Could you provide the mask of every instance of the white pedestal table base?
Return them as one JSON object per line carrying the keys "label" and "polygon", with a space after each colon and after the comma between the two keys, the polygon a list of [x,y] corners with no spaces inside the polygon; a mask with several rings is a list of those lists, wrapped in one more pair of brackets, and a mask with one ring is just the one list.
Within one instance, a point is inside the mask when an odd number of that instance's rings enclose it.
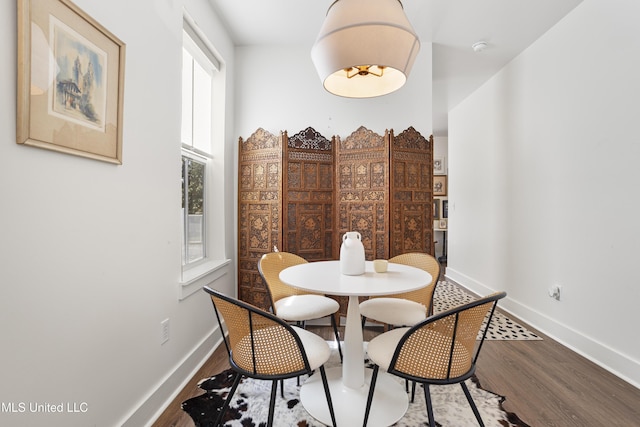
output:
{"label": "white pedestal table base", "polygon": [[[372,371],[371,369],[365,369],[365,382],[363,386],[357,389],[347,387],[342,382],[342,367],[335,367],[326,370],[330,390],[338,427],[362,427]],[[392,425],[401,419],[407,411],[409,401],[404,385],[395,378],[383,371],[379,371],[368,423],[368,427],[384,427]],[[320,374],[318,371],[302,385],[300,392],[300,399],[304,407],[314,418],[327,425],[332,425]]]}

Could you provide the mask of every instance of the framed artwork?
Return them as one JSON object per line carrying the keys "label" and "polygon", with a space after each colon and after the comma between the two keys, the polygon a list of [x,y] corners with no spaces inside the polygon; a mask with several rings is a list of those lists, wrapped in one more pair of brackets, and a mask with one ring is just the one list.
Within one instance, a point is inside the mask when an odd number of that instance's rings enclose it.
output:
{"label": "framed artwork", "polygon": [[448,200],[442,200],[442,218],[447,219],[448,217]]}
{"label": "framed artwork", "polygon": [[434,156],[433,161],[433,174],[436,175],[445,175],[447,174],[446,167],[445,157],[443,156]]}
{"label": "framed artwork", "polygon": [[433,199],[433,219],[436,220],[440,218],[440,199]]}
{"label": "framed artwork", "polygon": [[125,44],[117,38],[69,0],[18,0],[18,60],[17,143],[95,159],[118,164],[122,164],[122,132]]}
{"label": "framed artwork", "polygon": [[447,194],[447,176],[445,175],[440,175],[438,176],[433,176],[433,196],[446,196]]}

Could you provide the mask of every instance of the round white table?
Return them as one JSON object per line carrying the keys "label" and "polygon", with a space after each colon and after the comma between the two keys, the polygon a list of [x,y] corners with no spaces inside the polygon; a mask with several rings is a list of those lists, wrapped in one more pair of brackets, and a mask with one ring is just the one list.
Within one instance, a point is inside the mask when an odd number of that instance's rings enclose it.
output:
{"label": "round white table", "polygon": [[[340,274],[339,261],[320,261],[301,264],[284,269],[279,276],[284,283],[298,288],[323,294],[349,297],[343,349],[343,362],[341,367],[327,369],[327,373],[337,425],[342,426],[361,426],[363,422],[371,371],[364,366],[364,345],[358,296],[374,296],[387,295],[411,291],[428,285],[432,279],[431,275],[424,270],[401,264],[389,263],[387,273],[374,273],[372,261],[366,261],[365,274],[354,276]],[[405,392],[403,384],[390,375],[380,371],[378,377],[368,425],[372,427],[392,425],[402,417],[408,408],[408,397]],[[318,375],[314,375],[301,386],[300,397],[302,404],[311,415],[327,425],[331,425],[331,418],[325,401],[323,385]]]}

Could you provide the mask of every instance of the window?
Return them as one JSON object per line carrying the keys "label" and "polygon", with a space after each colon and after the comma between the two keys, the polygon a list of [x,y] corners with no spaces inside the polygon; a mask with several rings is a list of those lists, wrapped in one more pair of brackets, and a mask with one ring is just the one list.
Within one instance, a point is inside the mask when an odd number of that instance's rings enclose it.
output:
{"label": "window", "polygon": [[182,194],[181,216],[182,220],[182,252],[183,282],[185,271],[211,261],[213,256],[222,256],[224,240],[220,243],[222,251],[214,246],[212,235],[224,227],[219,203],[212,207],[211,200],[220,200],[219,193],[221,187],[214,185],[214,177],[224,176],[214,170],[224,168],[216,160],[216,155],[222,151],[222,120],[216,117],[216,111],[220,111],[220,105],[224,106],[223,91],[217,91],[221,84],[220,62],[192,24],[185,18],[183,38],[182,85],[182,125],[181,129],[182,167],[181,174]]}
{"label": "window", "polygon": [[183,154],[182,159],[182,202],[183,232],[182,261],[184,266],[194,262],[204,259],[206,255],[206,240],[204,214],[205,212],[205,194],[206,185],[205,180],[206,160],[202,160],[195,158],[188,154]]}
{"label": "window", "polygon": [[208,155],[212,150],[212,83],[213,75],[216,71],[214,65],[202,53],[185,30],[183,37],[185,41],[183,49],[182,96],[182,143],[185,148]]}

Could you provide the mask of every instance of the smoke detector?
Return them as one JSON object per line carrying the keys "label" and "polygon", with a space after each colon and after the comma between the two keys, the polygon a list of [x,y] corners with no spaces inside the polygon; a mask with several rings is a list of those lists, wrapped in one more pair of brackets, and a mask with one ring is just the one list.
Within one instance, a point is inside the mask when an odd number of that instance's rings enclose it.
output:
{"label": "smoke detector", "polygon": [[472,49],[476,52],[482,52],[488,45],[488,43],[484,41],[478,41],[472,45]]}

